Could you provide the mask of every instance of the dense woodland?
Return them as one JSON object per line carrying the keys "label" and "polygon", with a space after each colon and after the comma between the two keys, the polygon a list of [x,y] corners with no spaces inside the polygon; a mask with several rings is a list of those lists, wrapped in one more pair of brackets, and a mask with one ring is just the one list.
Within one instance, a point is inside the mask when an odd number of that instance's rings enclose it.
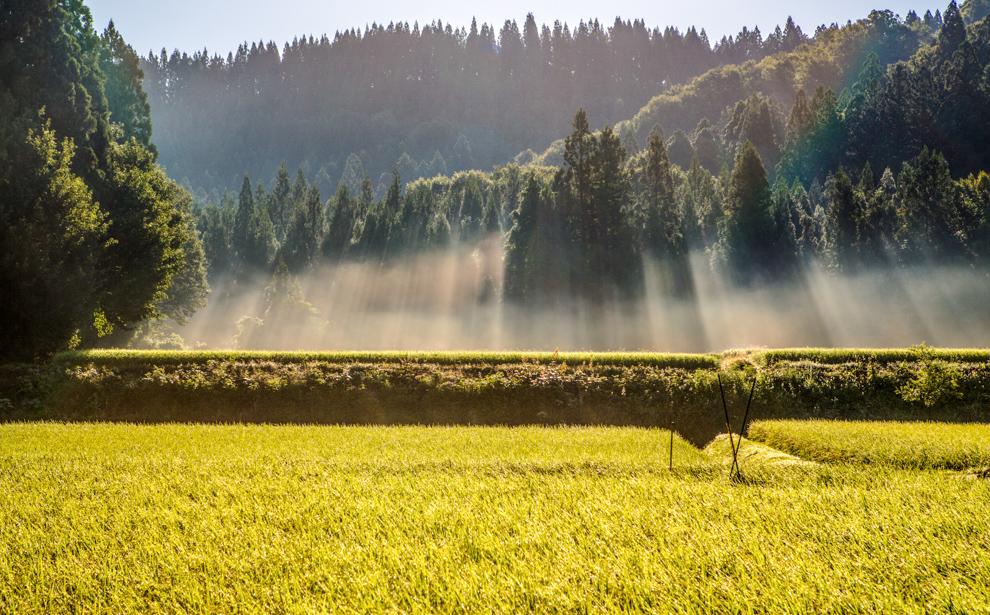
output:
{"label": "dense woodland", "polygon": [[[576,300],[594,305],[627,303],[642,296],[647,275],[658,275],[665,294],[690,302],[694,291],[689,258],[704,253],[712,269],[736,286],[755,287],[799,282],[805,265],[822,264],[837,273],[936,263],[990,272],[990,130],[985,118],[990,101],[990,3],[969,1],[923,17],[877,12],[845,26],[820,27],[813,38],[775,52],[762,43],[753,60],[727,55],[737,39],[723,41],[705,56],[717,66],[680,86],[654,85],[659,94],[627,120],[595,130],[585,110],[563,116],[557,106],[553,124],[570,123],[564,138],[539,157],[524,156],[488,171],[473,170],[423,175],[419,167],[396,164],[380,179],[356,153],[336,181],[314,172],[304,150],[265,174],[247,172],[267,162],[236,160],[251,147],[230,141],[224,127],[195,129],[208,140],[229,141],[213,162],[199,165],[220,179],[240,165],[238,187],[198,202],[157,165],[158,152],[179,133],[161,127],[143,89],[139,58],[111,26],[98,37],[80,1],[54,0],[1,16],[0,112],[16,120],[3,126],[0,154],[0,232],[4,232],[0,291],[14,299],[5,305],[4,353],[14,356],[38,356],[65,347],[139,340],[146,323],[184,320],[206,301],[206,271],[217,299],[255,289],[258,278],[269,279],[264,311],[288,304],[311,310],[293,277],[347,261],[388,266],[416,253],[495,240],[505,245],[503,286],[485,290],[488,299],[524,306],[563,306]],[[332,56],[346,47],[397,36],[406,28],[395,26],[318,43]],[[368,142],[385,149],[406,147],[402,134],[422,127],[411,119],[402,130]],[[419,39],[470,39],[445,27],[418,30]],[[642,85],[657,77],[639,64],[628,80],[606,70],[605,77]],[[301,60],[271,48],[272,71]],[[242,60],[213,62],[200,55],[200,62],[223,75]],[[280,82],[288,98],[323,105]],[[495,65],[507,63],[505,44],[492,47]],[[541,94],[534,98],[533,114],[550,113]],[[593,82],[590,72],[573,71],[568,79]],[[525,105],[516,109],[520,126],[531,120]],[[582,81],[566,91],[597,89]],[[256,119],[254,128],[266,132],[271,126]],[[603,39],[616,46],[615,28]],[[667,35],[649,35],[652,46]]]}
{"label": "dense woodland", "polygon": [[302,169],[323,192],[332,192],[342,180],[355,192],[366,172],[383,192],[394,166],[406,181],[464,170],[488,169],[529,148],[542,149],[567,131],[569,116],[560,110],[583,108],[598,121],[612,123],[629,117],[659,92],[718,66],[738,63],[797,48],[807,37],[791,19],[764,38],[758,28],[712,43],[702,29],[649,28],[643,21],[616,20],[610,27],[596,21],[540,26],[531,13],[521,25],[507,20],[500,28],[487,24],[459,28],[437,21],[426,25],[395,23],[339,32],[332,37],[300,37],[280,48],[273,42],[246,43],[224,58],[207,52],[150,54],[141,61],[156,127],[156,144],[170,173],[199,191],[235,188],[243,174],[271,177],[281,161]]}
{"label": "dense woodland", "polygon": [[300,169],[294,179],[283,165],[270,189],[246,179],[239,195],[206,208],[200,224],[214,277],[273,266],[281,260],[295,273],[329,259],[389,260],[407,252],[476,241],[488,233],[504,233],[507,241],[505,299],[515,301],[565,300],[577,294],[593,301],[634,296],[642,290],[644,254],[662,263],[669,292],[689,297],[688,254],[706,250],[713,266],[745,284],[780,281],[797,274],[804,263],[823,262],[840,272],[873,266],[945,261],[983,267],[990,265],[988,246],[989,133],[983,110],[990,107],[990,26],[985,19],[967,28],[955,4],[949,6],[929,44],[923,44],[913,15],[902,22],[883,12],[851,26],[884,50],[910,44],[916,51],[908,61],[884,66],[875,50],[866,50],[859,65],[848,69],[850,84],[837,93],[822,86],[810,94],[799,88],[786,111],[771,97],[758,92],[725,108],[718,119],[703,118],[694,131],[667,138],[656,124],[642,147],[630,146],[610,127],[594,133],[583,110],[574,118],[571,135],[563,141],[560,167],[510,164],[491,173],[463,172],[403,184],[397,171],[380,199],[367,177],[355,192],[344,182],[323,208],[317,190]]}

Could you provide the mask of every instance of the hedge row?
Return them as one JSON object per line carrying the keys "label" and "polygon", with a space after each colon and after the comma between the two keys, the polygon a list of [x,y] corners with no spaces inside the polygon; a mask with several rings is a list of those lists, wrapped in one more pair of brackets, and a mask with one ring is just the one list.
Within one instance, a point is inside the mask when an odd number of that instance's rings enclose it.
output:
{"label": "hedge row", "polygon": [[[310,424],[611,424],[611,425],[668,426],[675,422],[678,432],[697,443],[705,443],[726,426],[717,381],[721,376],[735,422],[740,420],[752,379],[757,379],[753,418],[845,418],[846,419],[990,421],[990,364],[937,359],[940,354],[889,363],[869,360],[856,362],[762,361],[752,355],[696,367],[619,360],[620,355],[584,355],[588,360],[496,360],[494,353],[461,356],[486,357],[488,360],[454,361],[452,354],[433,361],[419,354],[416,359],[371,361],[372,355],[225,354],[225,353],[116,353],[117,352],[64,355],[47,365],[0,366],[0,420],[127,421],[128,422],[208,422],[310,423]],[[597,359],[601,356],[616,356],[614,363]]]}

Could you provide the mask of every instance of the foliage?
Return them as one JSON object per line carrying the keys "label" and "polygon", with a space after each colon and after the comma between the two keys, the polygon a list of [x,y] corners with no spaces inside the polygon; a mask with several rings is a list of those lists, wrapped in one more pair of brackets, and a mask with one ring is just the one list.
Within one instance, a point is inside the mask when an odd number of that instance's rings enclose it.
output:
{"label": "foliage", "polygon": [[0,309],[0,356],[28,358],[66,348],[82,324],[92,317],[100,292],[93,282],[98,270],[97,256],[103,247],[107,224],[106,217],[83,180],[71,170],[76,148],[70,139],[58,140],[48,119],[42,117],[43,124],[28,128],[22,142],[7,141],[0,157],[5,161],[0,183],[0,290],[4,297]]}
{"label": "foliage", "polygon": [[3,230],[4,258],[1,291],[10,310],[0,356],[21,359],[40,358],[79,343],[124,343],[145,320],[167,316],[181,321],[205,302],[206,284],[202,249],[194,229],[189,195],[161,171],[150,143],[151,122],[135,54],[111,24],[101,38],[93,29],[90,13],[80,0],[63,1],[46,0],[5,6],[0,26],[0,114],[5,120],[0,131],[0,226]]}
{"label": "foliage", "polygon": [[758,152],[752,143],[746,142],[738,154],[730,181],[724,215],[719,224],[719,240],[714,249],[715,264],[724,267],[737,282],[747,284],[785,279],[794,272],[796,257],[796,249],[793,230],[785,213],[774,207],[766,173]]}
{"label": "foliage", "polygon": [[172,365],[185,362],[206,363],[213,361],[257,361],[299,363],[312,362],[347,363],[417,363],[447,365],[491,365],[529,363],[535,364],[590,365],[634,365],[691,369],[712,369],[718,366],[718,355],[710,354],[639,353],[509,352],[323,352],[317,353],[299,352],[230,351],[153,352],[136,350],[91,350],[62,353],[55,360],[63,364],[82,364],[136,366],[152,363],[158,365]]}
{"label": "foliage", "polygon": [[[753,376],[759,378],[753,411],[756,418],[827,418],[897,420],[985,420],[990,396],[990,360],[986,351],[925,351],[924,356],[917,349],[898,351],[796,351],[779,355],[734,351],[721,355],[663,355],[612,353],[274,353],[236,352],[94,351],[63,354],[47,369],[0,382],[0,396],[14,401],[14,409],[4,419],[96,420],[294,423],[481,424],[600,424],[666,426],[675,420],[682,436],[703,445],[726,427],[718,402],[717,374],[721,376],[733,403],[744,404]],[[933,407],[904,398],[903,390],[928,369],[926,356],[951,363],[955,381],[950,394]]]}
{"label": "foliage", "polygon": [[[838,90],[852,82],[863,59],[871,52],[876,53],[882,66],[906,59],[918,48],[919,43],[936,31],[939,25],[933,22],[917,27],[901,22],[890,11],[873,11],[868,17],[841,27],[835,25],[819,28],[813,39],[764,57],[741,58],[740,62],[714,68],[689,81],[657,94],[628,120],[618,123],[615,128],[620,134],[628,132],[644,143],[653,127],[659,125],[670,134],[678,130],[691,131],[703,120],[717,121],[725,109],[758,94],[768,98],[781,106],[790,105],[798,90],[814,91],[820,87]],[[559,160],[563,142],[557,141],[536,160],[544,164]]]}
{"label": "foliage", "polygon": [[884,364],[902,362],[914,362],[924,359],[934,359],[958,363],[990,363],[990,350],[980,349],[935,349],[923,346],[907,349],[861,349],[825,348],[779,349],[756,351],[753,355],[755,362],[760,365],[771,365],[779,363],[811,362],[821,364],[864,363]]}

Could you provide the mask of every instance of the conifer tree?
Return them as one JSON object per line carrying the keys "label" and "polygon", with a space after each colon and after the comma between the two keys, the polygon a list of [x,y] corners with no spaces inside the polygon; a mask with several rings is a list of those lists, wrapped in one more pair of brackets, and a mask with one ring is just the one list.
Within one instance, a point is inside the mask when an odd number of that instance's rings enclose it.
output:
{"label": "conifer tree", "polygon": [[676,296],[683,296],[690,293],[692,284],[682,215],[677,206],[671,167],[661,131],[658,125],[651,134],[646,150],[647,154],[643,171],[645,189],[640,197],[645,213],[645,228],[644,247],[647,253],[660,262],[664,279],[665,291]]}
{"label": "conifer tree", "polygon": [[151,142],[152,126],[150,106],[142,84],[144,74],[140,66],[139,59],[132,47],[126,43],[111,20],[102,35],[100,49],[100,68],[106,78],[105,89],[108,100],[111,122],[121,127],[125,139],[135,138],[141,145],[154,151],[154,147]]}
{"label": "conifer tree", "polygon": [[767,176],[758,152],[752,143],[745,142],[740,150],[730,179],[728,197],[719,232],[719,243],[715,260],[726,267],[732,279],[746,286],[757,281],[773,281],[792,275],[797,254],[775,253],[774,249],[777,245],[786,244],[785,229],[780,228],[781,220],[777,220],[771,208],[771,194]]}

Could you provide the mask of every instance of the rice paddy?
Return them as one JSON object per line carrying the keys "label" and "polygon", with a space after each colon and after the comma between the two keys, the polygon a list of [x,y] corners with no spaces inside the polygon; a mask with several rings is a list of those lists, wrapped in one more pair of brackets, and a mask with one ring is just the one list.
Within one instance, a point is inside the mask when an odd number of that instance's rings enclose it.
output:
{"label": "rice paddy", "polygon": [[751,436],[776,448],[810,460],[833,463],[840,462],[889,466],[903,468],[960,470],[981,467],[990,467],[990,424],[953,424],[921,422],[783,421],[769,421],[755,423],[750,430]]}
{"label": "rice paddy", "polygon": [[990,480],[961,480],[952,473],[870,464],[748,463],[742,446],[745,482],[729,482],[724,454],[674,438],[674,470],[669,469],[670,432],[654,429],[606,428],[317,427],[74,424],[34,423],[0,425],[0,612],[311,611],[368,612],[586,612],[867,611],[878,612],[990,612]]}

